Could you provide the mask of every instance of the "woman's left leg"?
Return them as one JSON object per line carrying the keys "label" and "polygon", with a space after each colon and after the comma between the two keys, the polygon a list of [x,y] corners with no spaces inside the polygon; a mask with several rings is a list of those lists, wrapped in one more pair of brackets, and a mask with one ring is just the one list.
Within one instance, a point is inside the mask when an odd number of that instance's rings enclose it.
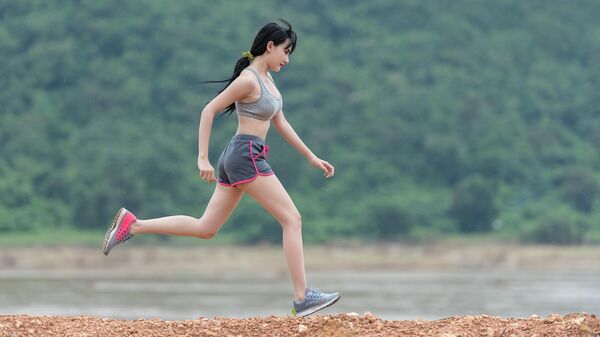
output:
{"label": "woman's left leg", "polygon": [[201,218],[196,218],[183,215],[177,215],[145,220],[139,219],[132,225],[132,234],[138,234],[147,233],[168,235],[191,236],[206,239],[210,239],[216,235],[222,226],[231,215],[243,196],[243,192],[236,188],[232,187],[227,187],[217,184],[210,200]]}

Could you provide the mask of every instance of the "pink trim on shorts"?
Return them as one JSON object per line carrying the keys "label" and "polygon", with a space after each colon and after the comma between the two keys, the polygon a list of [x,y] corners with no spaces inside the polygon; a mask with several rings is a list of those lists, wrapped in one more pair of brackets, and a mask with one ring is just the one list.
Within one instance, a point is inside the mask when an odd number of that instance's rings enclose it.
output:
{"label": "pink trim on shorts", "polygon": [[[255,180],[258,176],[269,176],[274,175],[274,172],[266,173],[260,173],[256,165],[256,160],[259,156],[265,152],[269,153],[268,152],[268,146],[265,144],[262,151],[258,154],[255,156],[253,156],[252,151],[252,142],[250,139],[249,144],[249,146],[250,156],[252,160],[254,168],[256,173],[253,177],[236,182],[229,184],[219,181],[217,182],[221,185],[228,187],[234,187],[237,185],[241,184],[248,183]],[[267,156],[267,154],[264,155]]]}

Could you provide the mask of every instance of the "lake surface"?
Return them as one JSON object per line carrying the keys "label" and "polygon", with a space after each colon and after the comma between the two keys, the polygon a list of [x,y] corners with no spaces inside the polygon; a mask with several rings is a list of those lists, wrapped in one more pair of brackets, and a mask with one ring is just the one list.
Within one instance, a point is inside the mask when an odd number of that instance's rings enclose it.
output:
{"label": "lake surface", "polygon": [[[146,318],[159,318],[169,320],[194,319],[200,317],[224,317],[239,318],[256,316],[289,315],[291,307],[291,286],[288,276],[276,273],[255,275],[229,273],[216,275],[172,274],[147,274],[143,275],[123,274],[113,275],[97,271],[54,272],[37,270],[23,271],[0,270],[0,314],[59,315],[82,315],[129,319]],[[465,270],[446,271],[380,271],[308,272],[309,284],[327,291],[342,291],[342,298],[336,305],[321,312],[327,314],[370,311],[384,319],[438,319],[452,316],[484,314],[494,316],[527,318],[534,313],[542,317],[552,313],[564,314],[583,311],[600,315],[600,272],[565,271]]]}

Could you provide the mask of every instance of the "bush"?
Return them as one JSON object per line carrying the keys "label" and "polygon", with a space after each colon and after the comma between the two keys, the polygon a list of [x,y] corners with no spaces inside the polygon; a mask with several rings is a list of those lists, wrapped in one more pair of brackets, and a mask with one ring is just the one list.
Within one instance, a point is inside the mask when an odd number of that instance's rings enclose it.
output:
{"label": "bush", "polygon": [[412,238],[417,228],[421,232],[445,230],[448,228],[433,228],[443,222],[448,203],[448,195],[439,191],[425,191],[406,184],[402,189],[402,193],[398,192],[390,194],[382,193],[370,198],[363,203],[357,204],[352,212],[355,214],[358,223],[362,224],[359,230],[366,236],[378,239],[391,240],[403,236]]}
{"label": "bush", "polygon": [[574,211],[570,211],[564,207],[556,210],[551,214],[544,217],[539,221],[535,222],[533,226],[523,231],[520,237],[521,241],[531,243],[558,244],[564,245],[573,244],[578,244],[582,243],[585,233],[588,229],[589,225],[585,220],[580,218]]}
{"label": "bush", "polygon": [[449,212],[451,216],[455,221],[459,229],[464,232],[475,232],[490,231],[492,222],[497,213],[494,198],[494,192],[489,183],[479,176],[472,176],[462,181],[457,187],[454,192],[452,204]]}
{"label": "bush", "polygon": [[592,211],[594,202],[599,190],[598,184],[592,175],[586,172],[576,170],[572,170],[567,173],[562,184],[562,198],[566,201],[572,204],[574,208],[580,211],[588,213]]}

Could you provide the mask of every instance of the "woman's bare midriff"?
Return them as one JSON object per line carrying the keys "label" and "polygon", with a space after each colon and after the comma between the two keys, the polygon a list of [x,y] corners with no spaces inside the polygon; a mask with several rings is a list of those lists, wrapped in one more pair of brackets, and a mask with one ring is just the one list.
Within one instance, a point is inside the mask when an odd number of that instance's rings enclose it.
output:
{"label": "woman's bare midriff", "polygon": [[247,134],[257,136],[266,141],[266,137],[270,126],[270,120],[265,121],[249,117],[242,116],[238,115],[238,126],[236,134]]}

